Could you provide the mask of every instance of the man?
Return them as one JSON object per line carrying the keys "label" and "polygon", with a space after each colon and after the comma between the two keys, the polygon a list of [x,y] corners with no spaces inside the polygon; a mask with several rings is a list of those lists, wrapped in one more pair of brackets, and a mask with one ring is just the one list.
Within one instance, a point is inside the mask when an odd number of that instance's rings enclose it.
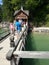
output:
{"label": "man", "polygon": [[19,20],[19,21],[22,25],[22,20],[20,19]]}
{"label": "man", "polygon": [[16,35],[20,35],[19,34],[21,30],[21,24],[17,19],[15,23],[17,33],[19,33]]}

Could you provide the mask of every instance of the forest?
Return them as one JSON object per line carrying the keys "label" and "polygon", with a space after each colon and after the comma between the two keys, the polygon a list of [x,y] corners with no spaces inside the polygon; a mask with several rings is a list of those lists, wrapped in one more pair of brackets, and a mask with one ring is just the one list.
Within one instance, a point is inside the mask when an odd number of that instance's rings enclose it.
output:
{"label": "forest", "polygon": [[10,22],[14,20],[14,13],[15,11],[20,9],[22,5],[24,10],[29,10],[29,22],[30,22],[35,26],[44,26],[49,27],[49,0],[2,0],[3,3],[4,4],[0,5],[0,22],[3,21],[9,21]]}

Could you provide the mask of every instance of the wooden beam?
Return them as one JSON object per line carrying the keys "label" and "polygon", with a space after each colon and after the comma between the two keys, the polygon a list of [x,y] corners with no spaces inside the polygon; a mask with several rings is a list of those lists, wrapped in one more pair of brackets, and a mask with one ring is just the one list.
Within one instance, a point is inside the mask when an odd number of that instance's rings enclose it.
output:
{"label": "wooden beam", "polygon": [[14,57],[19,56],[21,58],[32,58],[45,59],[49,59],[49,51],[15,51],[13,54],[16,56]]}

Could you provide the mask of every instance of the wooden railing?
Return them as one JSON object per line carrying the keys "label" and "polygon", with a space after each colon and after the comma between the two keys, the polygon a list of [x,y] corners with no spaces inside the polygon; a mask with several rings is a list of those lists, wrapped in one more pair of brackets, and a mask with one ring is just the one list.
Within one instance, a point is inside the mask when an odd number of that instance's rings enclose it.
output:
{"label": "wooden railing", "polygon": [[11,44],[16,44],[14,46],[12,45],[6,56],[7,60],[10,60],[11,65],[18,65],[19,63],[20,58],[36,58],[40,59],[38,58],[43,59],[49,59],[49,51],[24,51],[25,49],[25,41],[27,34],[27,30],[28,30],[27,26],[23,28],[23,30],[20,35],[18,39],[17,40],[16,39],[14,43],[14,37],[12,36],[13,41],[10,41]]}
{"label": "wooden railing", "polygon": [[[10,45],[11,47],[6,56],[7,60],[10,60],[11,64],[12,65],[18,65],[20,58],[18,55],[16,59],[14,55],[13,56],[14,51],[20,51],[25,49],[25,41],[27,34],[27,30],[28,30],[27,26],[25,27],[24,27],[20,35],[19,34],[19,38],[17,40],[16,39],[14,43],[14,36],[11,36],[10,38],[11,42],[10,40]],[[15,44],[14,46],[12,45]],[[12,42],[12,40],[13,40],[13,41]]]}
{"label": "wooden railing", "polygon": [[[49,51],[24,51],[25,49],[25,41],[27,34],[27,30],[28,30],[27,26],[25,27],[24,28],[19,37],[16,42],[16,39],[15,42],[13,41],[10,43],[13,44],[15,43],[15,46],[12,45],[12,46],[8,52],[6,56],[7,60],[10,60],[11,64],[12,65],[18,65],[19,63],[20,58],[36,58],[40,59],[38,58],[43,59],[49,59]],[[12,39],[14,40],[13,37]]]}

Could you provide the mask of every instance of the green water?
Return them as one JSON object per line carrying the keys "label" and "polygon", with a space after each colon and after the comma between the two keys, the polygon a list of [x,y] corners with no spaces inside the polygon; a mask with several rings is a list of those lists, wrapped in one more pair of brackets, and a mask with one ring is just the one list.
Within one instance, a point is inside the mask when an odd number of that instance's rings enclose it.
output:
{"label": "green water", "polygon": [[43,34],[31,33],[33,34],[29,34],[27,38],[26,45],[26,50],[29,51],[29,50],[32,51],[49,51],[49,34]]}
{"label": "green water", "polygon": [[5,31],[4,30],[3,28],[0,28],[0,34]]}
{"label": "green water", "polygon": [[[26,45],[25,48],[26,46],[26,51],[49,51],[49,34],[38,34],[34,33],[36,34],[33,33],[31,35],[30,33],[27,37]],[[22,65],[49,65],[49,59],[22,59]]]}
{"label": "green water", "polygon": [[5,36],[5,35],[9,33],[9,29],[7,28],[8,29],[0,28],[0,39]]}
{"label": "green water", "polygon": [[49,65],[49,60],[47,59],[23,59],[23,64],[21,65]]}

